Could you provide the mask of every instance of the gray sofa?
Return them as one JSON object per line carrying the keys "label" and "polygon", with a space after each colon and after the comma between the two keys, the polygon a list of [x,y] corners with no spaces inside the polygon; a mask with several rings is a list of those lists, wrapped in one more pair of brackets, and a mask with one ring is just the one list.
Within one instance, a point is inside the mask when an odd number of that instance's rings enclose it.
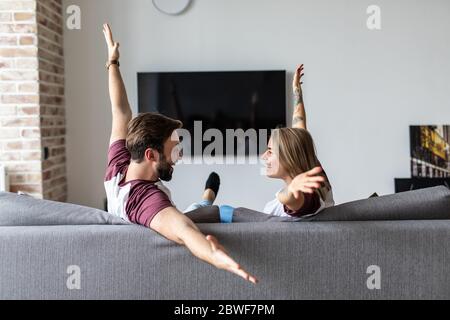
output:
{"label": "gray sofa", "polygon": [[[252,285],[231,274],[214,268],[194,258],[186,249],[168,241],[154,232],[143,227],[128,224],[100,210],[75,205],[35,199],[10,193],[0,193],[0,299],[236,299],[450,299],[450,191],[444,186],[346,203],[326,210],[308,221],[295,222],[295,219],[281,219],[242,208],[236,209],[236,224],[200,223],[199,227],[204,233],[216,235],[233,257],[260,279],[259,285]],[[215,216],[217,208],[212,207],[209,212],[193,213],[191,217],[198,222],[212,222],[203,218]],[[367,285],[381,284],[379,289]],[[370,266],[377,266],[375,273]]]}

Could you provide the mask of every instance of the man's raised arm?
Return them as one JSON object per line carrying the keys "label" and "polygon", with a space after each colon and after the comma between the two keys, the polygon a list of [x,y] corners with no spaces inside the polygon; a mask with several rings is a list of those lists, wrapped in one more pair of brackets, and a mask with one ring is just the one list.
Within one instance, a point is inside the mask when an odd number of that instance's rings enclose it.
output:
{"label": "man's raised arm", "polygon": [[127,134],[127,129],[129,121],[132,119],[132,112],[129,104],[127,95],[119,67],[119,57],[120,59],[119,46],[120,46],[118,42],[114,42],[111,30],[108,24],[103,24],[103,31],[108,48],[108,60],[107,64],[109,76],[109,89],[112,111],[112,129],[110,139],[110,145],[115,141],[126,138]]}

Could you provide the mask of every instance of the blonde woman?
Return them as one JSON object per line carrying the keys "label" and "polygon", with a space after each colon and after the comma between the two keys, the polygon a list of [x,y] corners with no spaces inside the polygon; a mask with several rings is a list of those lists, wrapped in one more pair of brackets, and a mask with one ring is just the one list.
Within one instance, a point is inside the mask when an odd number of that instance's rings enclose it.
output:
{"label": "blonde woman", "polygon": [[334,205],[332,190],[330,183],[317,157],[313,139],[307,130],[305,109],[303,101],[302,81],[304,66],[300,64],[295,73],[293,83],[293,89],[295,100],[292,128],[282,128],[274,130],[268,144],[268,148],[262,157],[266,164],[266,175],[271,178],[282,179],[285,183],[285,187],[277,193],[275,199],[267,203],[264,209],[264,213],[279,216],[290,216],[302,218],[309,218],[326,208]]}
{"label": "blonde woman", "polygon": [[[299,65],[296,71],[293,82],[293,87],[295,102],[293,117],[293,128],[274,129],[266,151],[261,157],[266,163],[266,173],[269,178],[282,179],[285,183],[285,187],[276,194],[275,199],[265,204],[264,213],[276,216],[304,219],[314,216],[325,208],[334,205],[332,189],[328,179],[317,157],[313,140],[307,129],[301,82],[303,75],[303,65]],[[252,221],[255,217],[253,213],[248,218],[244,216],[237,217],[232,206],[220,206],[220,221],[224,223]],[[191,206],[189,210],[211,205],[215,199],[215,193],[209,189],[205,189],[202,203]]]}

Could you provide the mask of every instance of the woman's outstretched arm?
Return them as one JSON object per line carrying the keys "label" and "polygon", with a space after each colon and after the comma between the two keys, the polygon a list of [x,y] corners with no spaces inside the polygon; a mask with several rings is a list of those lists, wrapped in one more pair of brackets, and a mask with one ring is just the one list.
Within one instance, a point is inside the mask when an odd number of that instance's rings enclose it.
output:
{"label": "woman's outstretched arm", "polygon": [[302,84],[301,80],[304,75],[303,70],[305,65],[301,64],[303,65],[298,66],[294,75],[293,85],[294,103],[294,109],[292,123],[292,128],[299,128],[307,130],[306,121],[306,116],[303,98],[302,88]]}
{"label": "woman's outstretched arm", "polygon": [[294,211],[298,211],[303,207],[305,199],[305,193],[312,194],[321,187],[321,184],[325,182],[325,178],[321,174],[323,169],[320,167],[316,167],[309,171],[299,175],[293,179],[289,185],[279,192],[277,196],[278,200],[290,210]]}

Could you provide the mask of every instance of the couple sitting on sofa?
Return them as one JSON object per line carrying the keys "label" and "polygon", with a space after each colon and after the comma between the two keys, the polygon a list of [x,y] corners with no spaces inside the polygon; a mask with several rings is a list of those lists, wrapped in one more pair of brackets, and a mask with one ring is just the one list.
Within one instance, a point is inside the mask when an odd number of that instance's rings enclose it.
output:
{"label": "couple sitting on sofa", "polygon": [[[185,246],[198,258],[215,266],[238,275],[255,284],[258,280],[229,256],[215,237],[203,235],[195,224],[185,215],[177,210],[170,197],[170,191],[160,182],[171,180],[174,166],[182,154],[178,152],[180,143],[177,131],[182,126],[181,122],[155,113],[140,114],[133,119],[125,88],[119,68],[119,43],[114,42],[110,27],[105,23],[103,30],[108,49],[108,61],[106,66],[109,74],[109,88],[113,118],[108,157],[108,165],[104,181],[108,202],[108,212],[133,223],[139,224],[154,230],[168,239]],[[275,129],[263,157],[267,164],[267,175],[272,178],[284,179],[286,187],[278,193],[275,199],[266,205],[265,212],[274,215],[310,216],[316,214],[324,208],[334,205],[331,186],[317,159],[312,138],[306,129],[306,120],[301,88],[301,80],[303,73],[303,65],[297,68],[294,79],[294,92],[296,101],[292,128]],[[191,206],[195,208],[213,204],[221,181],[216,174],[212,174],[208,180],[202,203]]]}

